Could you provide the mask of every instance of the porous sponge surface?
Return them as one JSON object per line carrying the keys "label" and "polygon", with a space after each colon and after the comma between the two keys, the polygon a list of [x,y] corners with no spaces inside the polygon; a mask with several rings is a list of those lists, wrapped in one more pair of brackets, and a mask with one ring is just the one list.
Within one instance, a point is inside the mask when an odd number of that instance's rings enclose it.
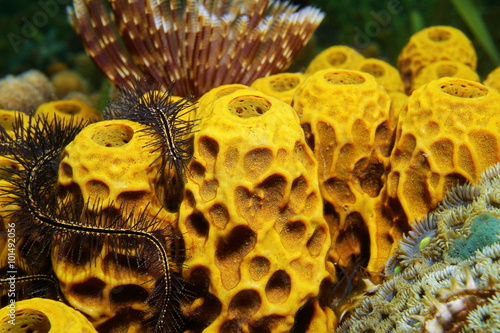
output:
{"label": "porous sponge surface", "polygon": [[476,70],[477,58],[476,53],[472,43],[463,32],[457,29],[449,26],[434,26],[422,30],[414,34],[401,52],[398,58],[398,66],[404,83],[407,90],[409,90],[414,79],[424,67],[434,62],[441,60],[448,60],[457,61],[469,66],[472,70]]}
{"label": "porous sponge surface", "polygon": [[221,97],[229,94],[237,90],[244,89],[249,89],[250,87],[246,85],[240,84],[225,84],[227,85],[222,85],[214,88],[209,91],[201,96],[198,101],[196,112],[196,119],[201,119],[204,115],[204,111],[210,103]]}
{"label": "porous sponge surface", "polygon": [[251,87],[260,91],[266,94],[277,98],[282,100],[288,104],[291,104],[294,95],[297,87],[305,78],[305,75],[301,73],[280,73],[257,79],[251,85]]}
{"label": "porous sponge surface", "polygon": [[398,69],[394,67],[388,63],[382,60],[374,58],[366,58],[357,62],[353,65],[352,69],[357,70],[371,74],[375,78],[377,82],[381,84],[387,92],[404,92],[404,85],[401,79]]}
{"label": "porous sponge surface", "polygon": [[309,64],[305,71],[306,75],[312,74],[317,71],[323,70],[329,68],[342,68],[347,69],[352,68],[358,62],[365,58],[365,57],[353,48],[343,45],[336,45],[328,48],[319,53]]}
{"label": "porous sponge surface", "polygon": [[[58,280],[58,287],[66,303],[86,316],[86,317],[100,332],[108,327],[117,325],[126,327],[128,333],[142,332],[146,333],[152,330],[147,327],[141,327],[140,323],[151,316],[154,311],[145,299],[151,296],[154,289],[155,275],[148,271],[150,263],[145,262],[144,256],[134,256],[134,248],[118,246],[105,239],[99,253],[92,253],[83,248],[80,260],[75,262],[75,256],[68,256],[63,248],[56,246],[52,252],[52,262],[53,272]],[[126,257],[136,265],[126,263]]]}
{"label": "porous sponge surface", "polygon": [[301,306],[318,296],[320,283],[331,278],[326,266],[326,255],[330,245],[330,234],[322,213],[322,203],[317,178],[317,164],[311,151],[306,145],[297,115],[291,107],[284,102],[255,90],[241,89],[217,99],[205,108],[203,117],[194,136],[194,157],[190,163],[184,198],[179,213],[179,227],[184,236],[185,244],[190,256],[186,263],[185,277],[197,285],[206,285],[209,295],[202,301],[195,302],[191,308],[193,312],[204,313],[213,320],[204,332],[268,330],[274,332],[288,332],[294,323],[294,316]]}
{"label": "porous sponge surface", "polygon": [[102,120],[102,116],[100,112],[86,103],[76,100],[58,100],[45,103],[39,105],[35,112],[35,116],[42,116],[47,117],[48,120],[51,120],[56,117],[62,118],[67,120],[73,117],[77,119],[94,120]]}
{"label": "porous sponge surface", "polygon": [[369,261],[368,268],[373,271],[381,271],[394,241],[390,233],[390,224],[377,220],[375,213],[380,201],[379,195],[387,175],[393,130],[390,121],[390,97],[371,74],[358,71],[341,69],[328,69],[317,72],[309,77],[298,87],[293,103],[295,109],[301,116],[301,122],[308,144],[313,150],[319,165],[319,178],[322,197],[326,201],[325,216],[329,224],[332,238],[332,247],[330,254],[331,260],[345,267],[353,265],[362,260]]}
{"label": "porous sponge surface", "polygon": [[12,332],[12,327],[17,332],[38,332],[42,333],[59,332],[70,332],[97,333],[91,323],[79,312],[61,302],[48,299],[38,298],[19,301],[15,303],[15,326],[8,322],[11,318],[9,317],[10,309],[6,306],[0,310],[0,332]]}
{"label": "porous sponge surface", "polygon": [[[153,213],[162,207],[165,194],[165,185],[160,172],[161,159],[157,159],[160,155],[159,151],[151,153],[151,149],[145,146],[153,139],[146,133],[140,131],[146,129],[143,125],[127,120],[109,120],[95,123],[85,127],[63,151],[59,168],[58,183],[67,199],[88,201],[90,210],[97,202],[102,210],[111,204],[117,210],[121,208],[142,210],[147,206]],[[176,219],[172,212],[171,220]]]}
{"label": "porous sponge surface", "polygon": [[479,82],[480,80],[478,74],[470,67],[458,61],[440,60],[429,64],[421,70],[417,76],[413,80],[411,89],[413,90],[431,81],[439,79],[443,77],[452,77],[465,79]]}
{"label": "porous sponge surface", "polygon": [[395,146],[390,158],[391,169],[387,182],[387,188],[389,199],[394,210],[411,224],[415,220],[421,218],[441,201],[445,192],[455,185],[469,182],[474,183],[479,179],[479,175],[488,167],[500,161],[500,139],[498,131],[500,100],[500,94],[495,90],[473,81],[453,78],[443,78],[431,82],[414,91],[400,114]]}
{"label": "porous sponge surface", "polygon": [[405,93],[401,92],[390,92],[388,93],[391,99],[390,124],[397,124],[400,112],[407,101],[408,97]]}
{"label": "porous sponge surface", "polygon": [[[59,166],[58,181],[61,202],[65,204],[80,202],[89,206],[82,206],[98,216],[111,216],[110,222],[115,216],[129,218],[132,213],[161,222],[161,225],[150,225],[159,229],[174,225],[177,219],[177,211],[168,211],[164,205],[166,190],[164,175],[161,171],[160,151],[151,152],[152,148],[147,146],[154,138],[144,130],[145,126],[129,120],[109,120],[91,124],[83,129],[62,152]],[[52,264],[54,272],[59,281],[60,290],[68,303],[86,315],[93,324],[101,330],[111,323],[118,322],[128,327],[128,332],[146,331],[146,328],[137,328],[138,322],[152,311],[144,300],[152,292],[154,276],[148,272],[141,259],[135,266],[121,262],[118,258],[133,256],[132,250],[116,245],[112,249],[106,238],[99,254],[91,256],[84,249],[82,257],[77,264],[70,258],[66,260],[64,250],[57,246],[53,247]],[[125,302],[121,300],[115,290],[127,290],[126,296],[130,298]],[[120,317],[128,311],[134,314],[124,318]]]}
{"label": "porous sponge surface", "polygon": [[483,82],[484,85],[500,90],[500,67],[498,67],[493,70],[493,71],[489,73]]}

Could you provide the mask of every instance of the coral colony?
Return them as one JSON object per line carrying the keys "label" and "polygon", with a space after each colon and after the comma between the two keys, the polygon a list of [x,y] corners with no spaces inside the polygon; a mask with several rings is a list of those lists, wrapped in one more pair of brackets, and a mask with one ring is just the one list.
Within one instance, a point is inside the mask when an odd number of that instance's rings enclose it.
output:
{"label": "coral colony", "polygon": [[106,108],[97,108],[94,99],[83,91],[68,91],[67,86],[84,87],[84,77],[62,71],[55,80],[36,70],[0,79],[0,248],[1,288],[0,332],[16,327],[42,332],[63,331],[69,324],[74,332],[321,332],[499,332],[500,184],[500,114],[500,70],[495,70],[481,83],[476,71],[476,54],[469,39],[459,30],[446,26],[430,27],[413,35],[401,53],[396,68],[381,59],[367,58],[349,46],[334,45],[319,53],[301,73],[284,72],[323,18],[320,10],[273,1],[126,1],[74,0],[69,14],[87,52],[114,86]]}

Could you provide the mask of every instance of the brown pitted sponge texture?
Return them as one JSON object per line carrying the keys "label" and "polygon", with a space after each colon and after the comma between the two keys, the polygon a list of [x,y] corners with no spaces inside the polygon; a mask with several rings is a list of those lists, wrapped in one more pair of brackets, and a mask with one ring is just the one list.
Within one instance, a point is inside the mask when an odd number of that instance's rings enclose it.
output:
{"label": "brown pitted sponge texture", "polygon": [[309,77],[298,87],[293,103],[294,108],[301,116],[301,122],[308,144],[313,150],[319,165],[319,177],[321,192],[325,202],[325,216],[329,224],[332,238],[331,260],[347,268],[364,261],[370,271],[380,271],[389,255],[394,240],[390,233],[390,224],[377,220],[374,213],[380,200],[379,194],[385,182],[388,167],[393,129],[389,121],[390,99],[387,93],[371,74],[358,71],[333,68],[317,72]]}
{"label": "brown pitted sponge texture", "polygon": [[103,118],[100,112],[86,103],[78,100],[59,100],[42,104],[36,109],[35,116],[43,116],[50,120],[54,119],[56,117],[69,120],[71,118],[86,120],[102,120]]}
{"label": "brown pitted sponge texture", "polygon": [[14,319],[15,325],[9,324],[11,309],[7,306],[0,309],[0,333],[14,332],[19,333],[28,333],[32,332],[43,333],[77,332],[86,333],[97,333],[91,323],[79,312],[61,302],[48,299],[38,298],[34,298],[15,302]]}
{"label": "brown pitted sponge texture", "polygon": [[151,263],[145,262],[143,257],[135,257],[133,250],[115,246],[111,248],[110,242],[106,238],[97,254],[91,255],[84,247],[79,259],[69,257],[61,254],[62,249],[57,245],[52,252],[52,265],[54,273],[59,282],[58,286],[66,302],[86,316],[97,330],[114,333],[122,332],[135,333],[151,332],[143,325],[155,312],[145,300],[153,293],[155,277],[148,269]]}
{"label": "brown pitted sponge texture", "polygon": [[358,62],[365,58],[365,57],[353,48],[347,46],[341,45],[336,45],[328,48],[319,53],[309,64],[305,71],[305,74],[311,74],[317,71],[322,70],[329,68],[342,68],[346,69],[351,68]]}
{"label": "brown pitted sponge texture", "polygon": [[495,69],[487,75],[486,79],[483,82],[484,85],[494,88],[500,91],[500,67],[498,67]]}
{"label": "brown pitted sponge texture", "polygon": [[500,120],[500,92],[473,81],[453,78],[443,78],[431,82],[415,90],[400,114],[395,146],[390,158],[391,170],[387,181],[388,205],[393,211],[394,218],[411,225],[415,220],[423,217],[441,201],[444,195],[452,186],[469,181],[473,183],[477,181],[481,172],[491,165],[500,161],[500,137],[498,127]]}
{"label": "brown pitted sponge texture", "polygon": [[[163,227],[173,226],[178,212],[171,212],[163,208],[168,189],[160,168],[161,163],[159,151],[152,153],[150,148],[145,146],[155,138],[143,131],[146,127],[130,120],[109,120],[91,124],[83,129],[62,152],[59,168],[58,182],[61,202],[69,203],[82,201],[89,204],[88,209],[101,216],[108,214],[128,217],[130,212],[143,212],[163,222]],[[135,258],[131,250],[123,247],[111,248],[107,238],[101,246],[99,253],[93,255],[83,249],[81,259],[72,258],[65,255],[67,249],[54,248],[52,256],[52,265],[62,293],[69,303],[87,316],[96,327],[116,332],[126,328],[128,332],[142,332],[141,323],[153,313],[145,301],[152,291],[154,278],[150,273],[140,257]]]}
{"label": "brown pitted sponge texture", "polygon": [[401,52],[398,58],[398,67],[407,91],[411,88],[414,78],[419,75],[420,71],[429,64],[441,60],[448,60],[460,62],[468,66],[475,71],[477,60],[476,53],[471,41],[458,29],[448,26],[434,26],[422,30],[414,34]]}
{"label": "brown pitted sponge texture", "polygon": [[404,92],[405,90],[404,85],[401,79],[398,69],[392,66],[388,63],[382,60],[374,58],[367,58],[361,60],[353,65],[351,69],[357,70],[368,73],[375,77],[376,81],[383,86],[388,93],[393,92]]}
{"label": "brown pitted sponge texture", "polygon": [[441,60],[432,63],[423,68],[417,76],[413,80],[411,90],[412,91],[421,86],[431,81],[436,80],[443,77],[449,77],[460,78],[474,81],[479,82],[480,80],[478,74],[470,67],[460,62],[456,61],[445,60]]}
{"label": "brown pitted sponge texture", "polygon": [[288,104],[291,104],[295,91],[298,85],[305,79],[305,75],[300,73],[279,73],[271,76],[260,78],[254,81],[251,85],[251,87],[260,91],[266,94],[277,98],[282,100]]}
{"label": "brown pitted sponge texture", "polygon": [[[111,207],[118,211],[122,208],[126,211],[148,209],[152,214],[156,214],[160,208],[166,205],[165,201],[168,194],[163,175],[159,172],[161,165],[160,152],[151,153],[151,148],[146,147],[154,138],[144,132],[145,126],[129,120],[109,120],[95,123],[85,127],[65,149],[61,155],[58,178],[58,184],[61,189],[61,200],[67,200],[88,202],[91,210],[94,204],[99,203],[101,209]],[[170,223],[176,219],[176,213],[169,212],[163,209],[159,217]]]}
{"label": "brown pitted sponge texture", "polygon": [[[312,152],[307,146],[297,115],[289,105],[282,101],[252,89],[240,89],[217,99],[206,108],[194,138],[194,157],[190,163],[184,198],[179,214],[179,227],[190,255],[183,275],[197,286],[205,289],[206,295],[192,304],[189,315],[203,323],[211,322],[204,332],[288,332],[292,328],[297,311],[305,304],[313,305],[317,300],[321,283],[332,279],[327,267],[334,270],[325,260],[330,244],[330,234],[322,213],[322,201],[317,179],[317,165]],[[325,325],[320,331],[327,330]]]}

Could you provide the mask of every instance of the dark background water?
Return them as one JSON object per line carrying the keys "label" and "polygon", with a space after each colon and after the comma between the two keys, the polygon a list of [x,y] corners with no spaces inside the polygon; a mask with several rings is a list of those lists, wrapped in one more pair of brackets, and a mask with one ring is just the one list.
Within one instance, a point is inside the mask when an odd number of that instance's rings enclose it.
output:
{"label": "dark background water", "polygon": [[[339,44],[349,45],[356,48],[366,56],[382,58],[394,65],[399,53],[413,33],[431,25],[450,25],[461,29],[474,43],[478,56],[478,71],[482,78],[500,64],[485,49],[471,26],[466,23],[466,19],[458,12],[455,3],[464,1],[442,0],[386,0],[382,1],[370,0],[307,0],[294,2],[299,5],[314,5],[326,13],[326,17],[318,29],[312,41],[292,69],[299,70],[316,54],[326,47]],[[84,52],[80,42],[67,20],[66,6],[72,2],[68,0],[0,0],[0,77],[9,74],[16,74],[29,69],[36,68],[49,74],[55,66],[62,64],[73,68],[78,55]],[[500,0],[467,0],[474,8],[494,43],[500,47],[500,31],[499,27],[500,9]]]}

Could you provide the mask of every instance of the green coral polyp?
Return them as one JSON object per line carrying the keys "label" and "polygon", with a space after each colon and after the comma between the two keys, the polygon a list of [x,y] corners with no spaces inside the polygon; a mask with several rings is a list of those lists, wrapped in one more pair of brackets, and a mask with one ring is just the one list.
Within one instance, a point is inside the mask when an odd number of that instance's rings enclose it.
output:
{"label": "green coral polyp", "polygon": [[[441,205],[416,224],[416,228],[401,240],[394,256],[390,258],[386,265],[384,282],[357,298],[354,306],[341,313],[339,324],[335,333],[384,332],[404,333],[414,332],[500,332],[499,303],[500,237],[500,214],[497,207],[492,205],[492,198],[496,198],[500,192],[500,163],[484,171],[477,184],[466,184],[453,188]],[[393,295],[390,299],[386,295]]]}
{"label": "green coral polyp", "polygon": [[427,246],[428,244],[429,246],[429,244],[432,239],[432,237],[427,237],[423,239],[422,239],[419,245],[419,249],[421,250]]}
{"label": "green coral polyp", "polygon": [[500,220],[496,217],[487,213],[482,213],[474,218],[470,230],[470,235],[466,238],[460,238],[456,240],[450,248],[449,255],[456,258],[466,259],[474,255],[476,251],[494,243],[500,241],[499,235],[500,227]]}

